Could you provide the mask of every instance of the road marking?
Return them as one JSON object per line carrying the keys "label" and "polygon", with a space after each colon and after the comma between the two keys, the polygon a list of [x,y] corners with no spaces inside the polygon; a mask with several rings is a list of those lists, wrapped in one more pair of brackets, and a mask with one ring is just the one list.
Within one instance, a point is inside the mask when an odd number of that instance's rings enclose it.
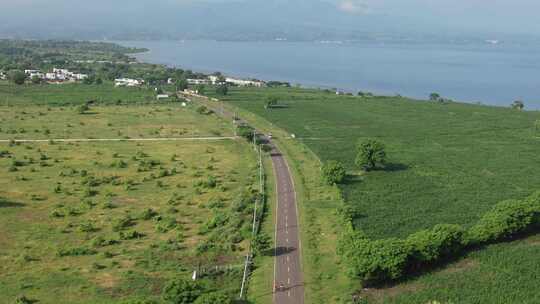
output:
{"label": "road marking", "polygon": [[287,237],[286,239],[286,243],[289,243],[289,239]]}
{"label": "road marking", "polygon": [[290,283],[290,279],[289,277],[287,281],[288,283],[289,285]]}
{"label": "road marking", "polygon": [[288,272],[290,272],[290,267],[287,267]]}
{"label": "road marking", "polygon": [[290,257],[288,256],[286,257],[287,261],[288,263],[289,261]]}
{"label": "road marking", "polygon": [[289,290],[288,292],[288,296],[289,298],[291,294]]}

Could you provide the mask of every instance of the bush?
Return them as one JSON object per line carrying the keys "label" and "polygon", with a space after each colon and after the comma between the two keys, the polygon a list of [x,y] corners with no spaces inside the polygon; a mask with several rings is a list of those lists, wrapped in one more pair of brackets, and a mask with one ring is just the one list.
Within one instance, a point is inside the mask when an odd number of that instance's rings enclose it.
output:
{"label": "bush", "polygon": [[406,243],[402,240],[392,238],[383,240],[376,240],[372,241],[367,239],[362,238],[354,241],[355,249],[355,256],[352,264],[355,275],[368,282],[380,282],[384,281],[395,280],[402,277],[409,261],[409,251]]}
{"label": "bush", "polygon": [[86,114],[90,109],[90,107],[86,104],[84,104],[77,107],[77,113],[80,114]]}
{"label": "bush", "polygon": [[143,211],[140,216],[140,219],[145,220],[149,220],[153,218],[159,214],[151,208],[148,208]]}
{"label": "bush", "polygon": [[322,170],[323,177],[326,182],[331,185],[334,184],[339,184],[343,182],[345,180],[346,176],[346,170],[343,164],[337,161],[328,161],[327,163],[323,165]]}
{"label": "bush", "polygon": [[198,297],[202,295],[205,289],[203,285],[198,281],[194,281],[186,279],[180,278],[176,278],[167,283],[162,292],[162,298],[166,303],[177,304],[191,304],[196,301]]}
{"label": "bush", "polygon": [[540,224],[540,192],[537,192],[525,200],[521,201],[512,200],[504,201],[494,206],[494,208],[483,216],[478,223],[469,230],[468,236],[471,243],[477,243],[492,242],[501,239],[509,238],[518,233],[523,232],[535,225]]}
{"label": "bush", "polygon": [[213,293],[209,293],[201,295],[194,303],[195,304],[231,304],[233,303],[230,297],[224,293],[222,292],[211,292]]}
{"label": "bush", "polygon": [[123,232],[121,231],[119,234],[120,239],[123,240],[127,240],[140,239],[144,237],[145,236],[144,234],[134,230],[133,231]]}
{"label": "bush", "polygon": [[25,296],[19,296],[15,299],[14,303],[17,304],[31,304],[35,302],[35,301],[29,299]]}
{"label": "bush", "polygon": [[463,241],[464,229],[458,225],[446,225],[437,225],[432,229],[419,231],[409,236],[406,240],[406,242],[411,251],[410,253],[414,261],[421,263],[433,262],[442,257],[456,253],[463,249]]}
{"label": "bush", "polygon": [[125,229],[129,227],[134,225],[134,222],[132,218],[128,215],[128,216],[123,217],[114,221],[113,224],[113,231],[120,231]]}
{"label": "bush", "polygon": [[84,247],[74,247],[76,248],[60,249],[57,253],[58,257],[71,256],[76,256],[93,255],[97,253],[95,250]]}
{"label": "bush", "polygon": [[361,232],[353,230],[351,222],[354,210],[345,207],[339,210],[344,221],[348,224],[346,232],[340,237],[337,250],[339,254],[348,265],[350,274],[368,282],[386,282],[398,279],[405,275],[407,270],[411,270],[437,262],[442,258],[451,256],[462,251],[468,246],[480,245],[510,238],[520,233],[527,232],[534,228],[538,228],[540,224],[540,191],[521,201],[513,200],[504,201],[494,206],[492,210],[485,214],[478,223],[467,231],[458,225],[449,225],[445,224],[437,225],[431,229],[417,232],[411,235],[405,240],[392,239],[380,240],[370,240]]}

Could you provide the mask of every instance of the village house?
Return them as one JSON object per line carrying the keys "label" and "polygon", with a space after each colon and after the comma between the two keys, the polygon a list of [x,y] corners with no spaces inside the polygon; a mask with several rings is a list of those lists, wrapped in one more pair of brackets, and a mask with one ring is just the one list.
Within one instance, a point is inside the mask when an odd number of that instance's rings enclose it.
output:
{"label": "village house", "polygon": [[118,87],[135,87],[140,86],[144,84],[144,80],[135,79],[125,78],[121,78],[119,79],[115,79],[115,86]]}
{"label": "village house", "polygon": [[211,84],[210,80],[206,79],[187,79],[188,84],[193,85],[206,85]]}
{"label": "village house", "polygon": [[227,83],[238,86],[249,86],[258,87],[262,87],[266,84],[264,82],[256,80],[246,80],[227,77],[226,80]]}
{"label": "village house", "polygon": [[43,73],[39,70],[33,70],[29,69],[24,71],[28,78],[32,79],[36,77],[43,80],[50,81],[58,82],[69,81],[80,81],[88,78],[88,75],[79,73],[73,73],[66,69],[62,69],[54,68],[52,72]]}
{"label": "village house", "polygon": [[0,71],[0,80],[5,80],[7,79],[7,75],[2,71]]}

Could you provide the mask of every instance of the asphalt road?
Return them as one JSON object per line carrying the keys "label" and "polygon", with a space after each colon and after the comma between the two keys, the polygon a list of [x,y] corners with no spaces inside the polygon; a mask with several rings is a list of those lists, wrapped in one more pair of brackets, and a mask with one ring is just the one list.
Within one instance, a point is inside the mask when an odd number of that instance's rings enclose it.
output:
{"label": "asphalt road", "polygon": [[276,242],[275,253],[274,278],[275,280],[274,303],[279,304],[304,304],[304,290],[301,265],[301,258],[298,219],[295,189],[289,169],[285,159],[275,146],[271,154],[275,175],[277,187],[276,224],[276,233],[275,238]]}
{"label": "asphalt road", "polygon": [[[277,198],[276,209],[275,253],[273,303],[277,304],[304,304],[304,289],[301,265],[301,256],[297,207],[296,196],[294,185],[286,160],[281,153],[268,137],[263,136],[272,147],[271,155],[276,181],[276,194]],[[220,106],[208,101],[208,99],[200,96],[189,95],[213,110],[217,114],[223,117],[232,119],[234,114],[225,110]]]}

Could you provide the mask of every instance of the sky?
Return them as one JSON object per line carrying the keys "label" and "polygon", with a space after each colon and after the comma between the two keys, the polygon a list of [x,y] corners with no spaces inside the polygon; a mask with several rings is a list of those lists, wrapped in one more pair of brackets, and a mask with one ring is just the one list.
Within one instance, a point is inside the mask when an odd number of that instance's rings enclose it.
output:
{"label": "sky", "polygon": [[540,24],[537,20],[537,13],[540,9],[540,1],[536,0],[91,0],[0,0],[0,33],[7,34],[20,31],[29,32],[33,31],[53,34],[72,33],[100,34],[135,31],[163,32],[180,34],[192,31],[209,35],[213,32],[225,32],[229,35],[236,32],[264,32],[305,33],[309,31],[330,34],[334,31],[397,32],[439,34],[446,33],[483,34],[487,37],[499,34],[540,36]]}

